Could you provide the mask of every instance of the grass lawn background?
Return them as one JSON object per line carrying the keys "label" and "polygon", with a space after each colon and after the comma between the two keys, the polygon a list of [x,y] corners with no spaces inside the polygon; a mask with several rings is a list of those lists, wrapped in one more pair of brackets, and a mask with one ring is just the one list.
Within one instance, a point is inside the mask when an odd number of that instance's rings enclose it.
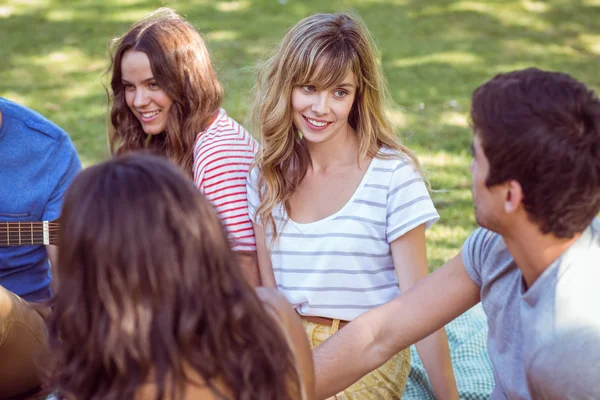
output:
{"label": "grass lawn background", "polygon": [[239,123],[246,119],[256,61],[268,53],[288,29],[300,19],[313,13],[354,10],[364,18],[379,48],[382,64],[394,102],[391,112],[397,124],[397,133],[419,156],[431,181],[434,199],[442,219],[428,231],[428,255],[431,268],[435,268],[454,255],[474,227],[469,174],[471,132],[467,121],[472,90],[497,73],[531,66],[567,72],[596,90],[600,89],[600,0],[519,0],[483,1],[433,0],[371,0],[355,1],[331,0],[252,0],[229,1],[205,0],[174,1],[134,0],[3,0],[0,4],[0,95],[37,110],[64,128],[71,136],[84,164],[88,166],[108,157],[105,132],[106,98],[102,76],[108,66],[107,47],[110,39],[123,33],[131,23],[159,6],[170,6],[190,20],[205,37],[226,92],[224,107]]}

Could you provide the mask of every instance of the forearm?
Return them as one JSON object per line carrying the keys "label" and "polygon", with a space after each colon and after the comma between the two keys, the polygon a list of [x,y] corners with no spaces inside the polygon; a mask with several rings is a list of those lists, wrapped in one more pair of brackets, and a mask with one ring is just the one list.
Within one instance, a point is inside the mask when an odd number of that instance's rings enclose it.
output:
{"label": "forearm", "polygon": [[246,280],[252,287],[256,287],[260,286],[261,282],[258,267],[257,257],[256,252],[244,251],[237,251],[236,253],[240,267],[244,276]]}
{"label": "forearm", "polygon": [[266,287],[273,288],[277,288],[277,284],[271,266],[266,266],[268,267],[260,267],[260,278],[261,286]]}
{"label": "forearm", "polygon": [[317,398],[325,398],[333,395],[349,386],[367,373],[377,368],[398,352],[432,334],[479,301],[479,289],[466,274],[460,254],[446,265],[419,282],[406,292],[383,305],[371,310],[357,318],[315,349],[314,357],[317,381]]}
{"label": "forearm", "polygon": [[376,339],[377,333],[371,328],[378,317],[370,313],[378,314],[376,309],[358,318],[332,336],[313,351],[316,381],[316,399],[326,399],[347,388],[363,376],[386,362],[394,353],[388,354],[382,350],[382,346]]}
{"label": "forearm", "polygon": [[[411,305],[420,297],[416,292],[399,297],[360,316],[327,340],[314,350],[314,360],[316,376],[316,390],[318,399],[330,397],[343,390],[358,380],[363,376],[382,365],[398,352],[420,339],[440,326],[414,323],[419,317],[417,312],[409,310],[416,308]],[[435,325],[437,321],[428,321]],[[395,317],[402,314],[402,318]]]}
{"label": "forearm", "polygon": [[444,329],[442,328],[416,344],[417,350],[422,361],[435,394],[436,399],[458,399],[459,397],[449,351],[447,337]]}

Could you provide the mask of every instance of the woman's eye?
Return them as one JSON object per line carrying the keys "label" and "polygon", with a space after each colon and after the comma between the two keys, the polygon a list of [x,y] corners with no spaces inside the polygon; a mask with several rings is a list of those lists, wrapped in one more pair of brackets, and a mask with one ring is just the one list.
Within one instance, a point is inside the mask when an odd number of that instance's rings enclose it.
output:
{"label": "woman's eye", "polygon": [[334,95],[337,97],[343,97],[347,95],[348,94],[346,90],[339,89],[334,92]]}
{"label": "woman's eye", "polygon": [[159,87],[158,83],[154,82],[150,82],[148,85],[149,88],[152,89],[158,89]]}
{"label": "woman's eye", "polygon": [[301,87],[303,88],[302,89],[308,92],[312,92],[316,91],[316,90],[315,86],[311,85],[305,85]]}
{"label": "woman's eye", "polygon": [[132,91],[130,90],[135,89],[133,85],[129,84],[123,84],[124,90],[127,91]]}

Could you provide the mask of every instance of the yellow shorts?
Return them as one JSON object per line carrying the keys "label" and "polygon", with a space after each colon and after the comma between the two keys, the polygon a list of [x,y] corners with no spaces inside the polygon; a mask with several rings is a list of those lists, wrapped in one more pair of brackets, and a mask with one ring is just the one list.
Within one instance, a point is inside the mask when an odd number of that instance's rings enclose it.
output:
{"label": "yellow shorts", "polygon": [[[377,369],[364,376],[358,381],[335,396],[340,400],[367,400],[378,399],[385,400],[400,399],[405,388],[410,370],[410,350],[407,348],[392,357],[389,361]],[[307,321],[303,319],[302,321],[308,336],[310,344],[313,349],[318,346],[331,336],[337,332],[339,323],[334,323],[332,327]]]}

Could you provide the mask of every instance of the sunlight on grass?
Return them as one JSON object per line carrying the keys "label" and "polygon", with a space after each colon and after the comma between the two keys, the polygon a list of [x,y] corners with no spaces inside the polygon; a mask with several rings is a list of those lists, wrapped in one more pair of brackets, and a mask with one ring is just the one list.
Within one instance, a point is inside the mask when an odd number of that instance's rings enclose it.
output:
{"label": "sunlight on grass", "polygon": [[245,10],[249,8],[250,6],[250,2],[248,1],[222,1],[215,4],[214,5],[217,10],[224,12],[229,12]]}
{"label": "sunlight on grass", "polygon": [[40,9],[51,6],[52,0],[11,0],[5,4],[0,6],[0,19],[10,17],[10,16],[21,15]]}
{"label": "sunlight on grass", "polygon": [[463,128],[468,128],[469,126],[468,118],[467,114],[454,111],[443,111],[440,116],[440,122],[444,124],[451,125]]}
{"label": "sunlight on grass", "polygon": [[8,17],[14,13],[15,9],[14,7],[6,6],[0,6],[0,18],[4,18]]}
{"label": "sunlight on grass", "polygon": [[122,11],[118,11],[107,14],[103,19],[109,20],[115,22],[125,22],[132,23],[140,19],[150,12],[154,10],[153,8],[149,7],[147,8],[141,8],[132,10]]}
{"label": "sunlight on grass", "polygon": [[236,39],[240,36],[237,32],[229,30],[221,30],[217,31],[212,31],[205,35],[208,40],[213,41],[219,42],[222,41],[231,41]]}
{"label": "sunlight on grass", "polygon": [[549,8],[548,4],[545,3],[540,1],[536,1],[524,0],[523,2],[524,8],[528,11],[535,13],[542,13],[546,12],[550,9]]}
{"label": "sunlight on grass", "polygon": [[392,62],[392,65],[396,67],[404,67],[415,66],[423,64],[442,63],[456,65],[465,65],[479,63],[482,61],[481,57],[465,52],[439,52],[441,53],[430,54],[418,57],[410,57],[397,59]]}
{"label": "sunlight on grass", "polygon": [[65,47],[61,51],[57,51],[41,56],[33,56],[23,60],[23,64],[29,63],[35,66],[43,67],[56,78],[64,77],[70,74],[82,72],[99,72],[104,70],[107,66],[107,59],[98,57],[90,57],[84,54],[80,49]]}
{"label": "sunlight on grass", "polygon": [[[492,3],[469,1],[459,1],[453,3],[448,9],[452,11],[466,11],[482,13],[494,18],[496,18],[507,26],[512,26],[516,25],[525,27],[531,30],[544,31],[552,28],[552,25],[543,20],[538,18],[537,15],[540,11],[531,12],[527,7],[540,9],[540,2],[528,1],[524,1],[522,4],[505,2],[502,6]],[[549,10],[551,6],[541,3],[545,11]]]}
{"label": "sunlight on grass", "polygon": [[1,95],[6,98],[18,103],[23,104],[28,104],[29,102],[26,96],[23,96],[22,94],[15,91],[9,91],[11,90],[7,91],[3,91]]}
{"label": "sunlight on grass", "polygon": [[514,39],[504,42],[503,46],[510,54],[528,52],[530,56],[537,55],[547,57],[550,55],[559,56],[575,56],[579,53],[575,48],[557,43],[558,44],[543,44],[537,43],[530,39],[522,38],[520,39]]}
{"label": "sunlight on grass", "polygon": [[425,165],[439,167],[464,167],[467,172],[470,161],[470,159],[463,156],[445,152],[439,152],[435,153],[429,153],[424,155],[419,158]]}
{"label": "sunlight on grass", "polygon": [[56,10],[51,10],[46,14],[46,18],[50,21],[68,21],[72,20],[76,18],[94,18],[94,11],[87,11],[71,9],[54,9]]}
{"label": "sunlight on grass", "polygon": [[387,112],[386,113],[396,128],[404,128],[406,125],[406,118],[405,114],[401,110],[395,109],[390,109],[392,110],[387,110]]}
{"label": "sunlight on grass", "polygon": [[474,11],[484,13],[493,13],[497,11],[497,8],[492,4],[486,4],[485,2],[471,1],[459,1],[453,3],[449,8],[450,10],[457,11]]}
{"label": "sunlight on grass", "polygon": [[600,55],[600,35],[584,34],[580,34],[578,37],[578,41],[590,52],[594,54]]}

